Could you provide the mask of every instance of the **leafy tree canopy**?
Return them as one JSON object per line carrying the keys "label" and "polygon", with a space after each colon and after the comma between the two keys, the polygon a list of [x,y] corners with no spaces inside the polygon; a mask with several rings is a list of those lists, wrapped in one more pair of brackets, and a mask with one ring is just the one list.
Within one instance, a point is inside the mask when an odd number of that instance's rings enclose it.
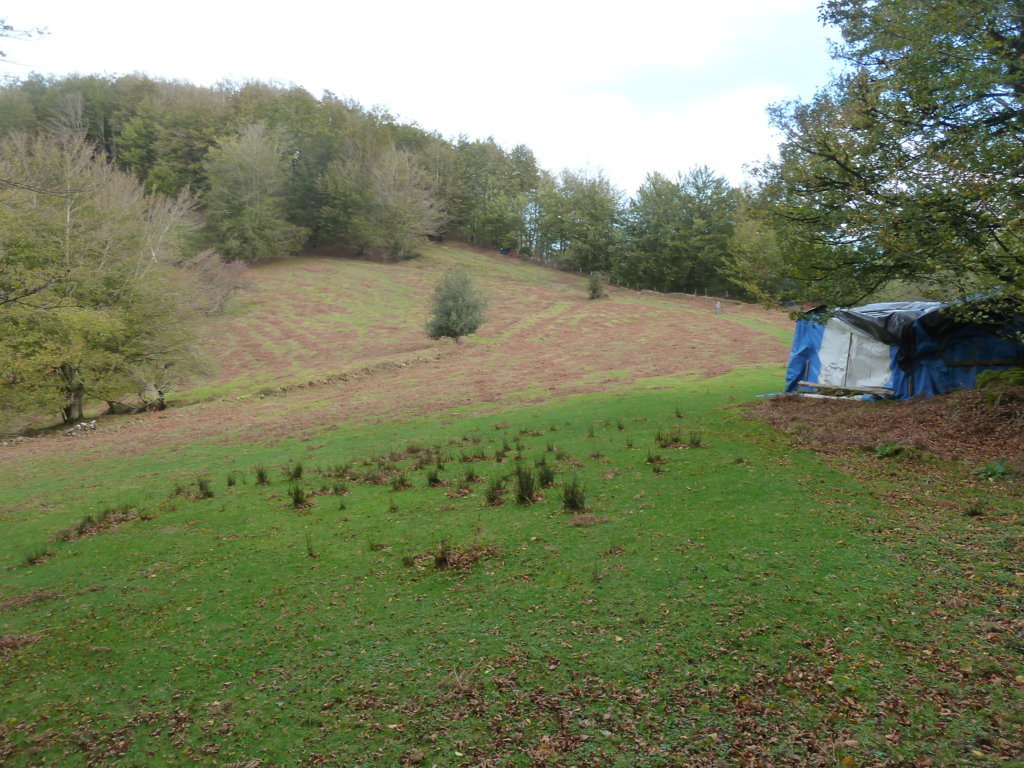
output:
{"label": "leafy tree canopy", "polygon": [[649,174],[632,202],[626,227],[631,258],[619,265],[616,272],[627,284],[668,292],[677,291],[696,292],[700,290],[720,292],[728,286],[720,272],[734,226],[735,196],[727,181],[705,167],[696,167],[672,180],[658,173]]}
{"label": "leafy tree canopy", "polygon": [[779,159],[760,170],[789,276],[800,280],[805,296],[838,304],[855,304],[894,280],[917,284],[938,298],[955,299],[992,291],[1024,309],[1024,243],[1022,236],[1024,137],[1024,1],[1011,0],[830,0],[822,6],[822,20],[837,25],[844,39],[834,55],[851,66],[807,103],[785,104],[772,109],[773,121],[784,133]]}
{"label": "leafy tree canopy", "polygon": [[414,250],[427,238],[456,238],[586,272],[599,271],[613,281],[663,290],[716,291],[729,288],[722,275],[723,251],[732,226],[733,189],[704,167],[673,180],[659,176],[632,204],[600,173],[564,170],[557,175],[541,169],[528,146],[504,148],[493,140],[447,139],[388,114],[327,93],[317,99],[301,88],[253,82],[205,87],[135,75],[116,77],[76,75],[59,78],[35,75],[0,86],[0,136],[47,133],[60,115],[77,114],[76,129],[116,168],[133,174],[149,194],[196,196],[202,237],[192,243],[229,260],[256,261],[288,255],[304,248],[357,250],[400,256]]}
{"label": "leafy tree canopy", "polygon": [[81,418],[85,397],[111,401],[152,390],[155,397],[202,365],[191,331],[189,305],[195,293],[192,278],[184,269],[180,243],[191,208],[190,201],[146,195],[133,177],[114,168],[81,134],[66,130],[43,136],[12,135],[0,142],[0,178],[13,180],[0,188],[0,421],[8,414],[39,411],[62,412],[65,422]]}
{"label": "leafy tree canopy", "polygon": [[289,222],[286,217],[286,191],[289,169],[281,143],[260,124],[243,126],[238,135],[222,138],[208,153],[204,165],[209,185],[203,199],[206,205],[206,229],[209,240],[227,259],[253,262],[296,253],[306,239],[308,231]]}

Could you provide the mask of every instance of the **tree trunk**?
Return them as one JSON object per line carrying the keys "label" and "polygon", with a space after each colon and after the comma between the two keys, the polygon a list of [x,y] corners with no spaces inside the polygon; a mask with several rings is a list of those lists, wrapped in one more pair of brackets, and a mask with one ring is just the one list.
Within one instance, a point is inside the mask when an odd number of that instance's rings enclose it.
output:
{"label": "tree trunk", "polygon": [[64,424],[71,424],[82,420],[84,416],[84,383],[81,377],[79,369],[73,364],[65,362],[60,365],[60,374],[63,379],[66,398],[66,403],[62,410]]}

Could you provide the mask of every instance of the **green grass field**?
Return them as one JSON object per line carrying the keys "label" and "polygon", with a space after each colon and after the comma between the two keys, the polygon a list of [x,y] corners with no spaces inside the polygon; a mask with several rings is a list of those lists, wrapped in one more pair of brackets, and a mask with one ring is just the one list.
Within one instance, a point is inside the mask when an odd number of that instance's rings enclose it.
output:
{"label": "green grass field", "polygon": [[[780,386],[780,366],[750,366],[707,380],[665,377],[632,383],[628,388],[479,413],[471,404],[411,420],[355,420],[302,438],[227,442],[205,437],[178,448],[90,456],[46,454],[3,469],[0,493],[0,668],[4,685],[0,724],[0,764],[14,766],[491,766],[1018,765],[1024,713],[1024,635],[1020,627],[1019,523],[1005,508],[972,568],[953,550],[971,519],[955,511],[914,523],[899,506],[879,501],[892,473],[868,485],[745,416],[737,406]],[[522,500],[516,486],[547,471],[552,481]]]}

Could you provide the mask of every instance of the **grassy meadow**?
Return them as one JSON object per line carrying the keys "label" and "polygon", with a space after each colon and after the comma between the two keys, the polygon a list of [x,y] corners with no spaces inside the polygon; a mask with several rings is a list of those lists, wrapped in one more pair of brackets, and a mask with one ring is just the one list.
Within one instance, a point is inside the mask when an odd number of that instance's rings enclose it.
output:
{"label": "grassy meadow", "polygon": [[[970,562],[957,552],[960,530],[976,521],[955,510],[909,519],[892,490],[902,481],[887,470],[868,483],[745,415],[744,403],[781,387],[786,321],[738,304],[716,318],[698,301],[619,292],[600,302],[587,302],[583,278],[449,248],[435,248],[421,260],[389,266],[318,259],[272,265],[256,274],[260,286],[210,331],[220,376],[184,393],[166,414],[104,420],[95,436],[44,438],[0,450],[0,764],[14,766],[715,766],[1024,765],[1018,751],[1024,719],[1024,631],[1012,623],[1020,604],[1019,523],[995,484],[984,549]],[[427,296],[441,269],[454,262],[467,264],[492,298],[492,320],[464,345],[432,343],[421,336]],[[742,351],[745,342],[770,350],[775,362]]]}

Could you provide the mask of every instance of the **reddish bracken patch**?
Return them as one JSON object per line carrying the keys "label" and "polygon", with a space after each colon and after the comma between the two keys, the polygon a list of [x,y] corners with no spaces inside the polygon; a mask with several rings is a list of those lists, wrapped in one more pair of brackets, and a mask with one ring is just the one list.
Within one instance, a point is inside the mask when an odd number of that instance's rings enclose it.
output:
{"label": "reddish bracken patch", "polygon": [[724,314],[714,314],[714,298],[663,295],[612,288],[607,299],[589,301],[582,277],[525,265],[505,257],[480,255],[479,283],[489,298],[488,320],[475,339],[458,344],[428,340],[423,331],[431,290],[446,264],[433,258],[384,266],[325,259],[296,259],[252,270],[258,290],[243,296],[244,311],[216,321],[209,348],[221,371],[212,385],[226,387],[227,397],[165,411],[100,419],[98,430],[79,442],[53,435],[0,449],[0,467],[14,468],[32,456],[61,455],[66,462],[79,453],[98,458],[167,450],[202,439],[264,442],[313,434],[344,422],[398,420],[486,402],[497,408],[579,393],[622,390],[641,379],[656,377],[713,377],[743,366],[785,362],[789,347],[777,334],[792,327],[786,315],[751,305],[726,303]]}

